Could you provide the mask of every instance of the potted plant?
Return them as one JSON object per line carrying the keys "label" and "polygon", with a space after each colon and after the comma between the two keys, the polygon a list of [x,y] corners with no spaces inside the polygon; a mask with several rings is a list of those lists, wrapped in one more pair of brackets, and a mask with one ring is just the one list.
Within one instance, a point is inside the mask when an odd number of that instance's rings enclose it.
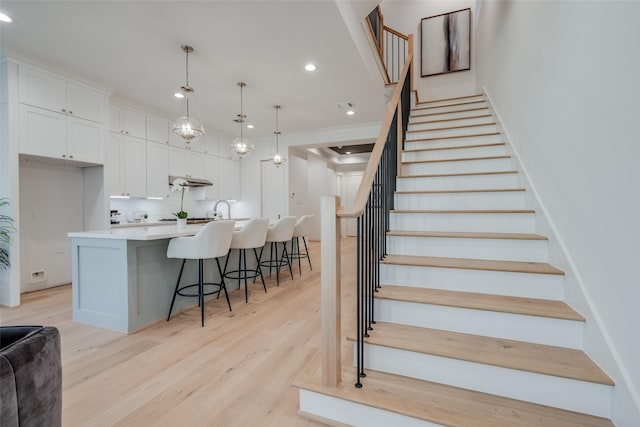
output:
{"label": "potted plant", "polygon": [[190,188],[186,185],[188,184],[186,180],[182,178],[176,178],[172,183],[171,192],[181,192],[181,199],[180,210],[172,215],[177,216],[177,223],[179,228],[185,226],[188,213],[184,210],[183,206],[184,198],[184,193]]}
{"label": "potted plant", "polygon": [[[0,213],[0,270],[8,269],[10,265],[9,254],[9,246],[11,242],[11,234],[14,230],[13,224],[13,220],[10,216]],[[7,198],[0,198],[0,211],[4,210],[4,207],[9,205]]]}

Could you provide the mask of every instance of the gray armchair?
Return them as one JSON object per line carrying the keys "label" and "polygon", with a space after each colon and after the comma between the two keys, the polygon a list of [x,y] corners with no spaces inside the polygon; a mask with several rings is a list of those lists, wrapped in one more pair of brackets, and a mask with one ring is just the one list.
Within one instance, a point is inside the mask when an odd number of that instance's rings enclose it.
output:
{"label": "gray armchair", "polygon": [[8,427],[21,426],[61,426],[62,402],[62,377],[60,335],[57,329],[53,327],[31,326],[9,326],[0,328],[0,425]]}

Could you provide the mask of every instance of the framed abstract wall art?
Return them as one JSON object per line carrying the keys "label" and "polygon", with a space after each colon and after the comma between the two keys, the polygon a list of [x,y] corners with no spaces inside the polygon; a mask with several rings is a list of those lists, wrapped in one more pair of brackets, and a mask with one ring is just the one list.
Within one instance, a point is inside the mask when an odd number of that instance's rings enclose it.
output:
{"label": "framed abstract wall art", "polygon": [[421,76],[425,77],[470,69],[470,8],[421,19]]}

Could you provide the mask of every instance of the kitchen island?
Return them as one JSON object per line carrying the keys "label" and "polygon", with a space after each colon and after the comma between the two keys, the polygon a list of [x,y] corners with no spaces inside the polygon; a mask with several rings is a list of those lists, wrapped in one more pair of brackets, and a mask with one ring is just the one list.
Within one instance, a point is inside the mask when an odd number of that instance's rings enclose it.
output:
{"label": "kitchen island", "polygon": [[[182,260],[166,258],[169,239],[176,237],[195,235],[204,225],[198,224],[178,229],[178,225],[170,225],[117,228],[107,230],[69,233],[72,246],[72,280],[73,320],[125,333],[131,333],[159,320],[166,318]],[[198,283],[196,262],[188,261],[182,277],[182,284]],[[205,260],[205,282],[219,282],[219,275],[214,260]],[[174,313],[196,305],[198,299],[178,297],[175,302]],[[228,281],[227,286],[230,290],[237,287],[237,281]]]}

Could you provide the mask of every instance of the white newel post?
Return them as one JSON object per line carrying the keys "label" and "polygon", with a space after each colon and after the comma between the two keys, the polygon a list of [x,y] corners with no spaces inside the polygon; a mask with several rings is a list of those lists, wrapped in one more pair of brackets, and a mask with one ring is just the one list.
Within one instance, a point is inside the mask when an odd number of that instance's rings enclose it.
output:
{"label": "white newel post", "polygon": [[340,257],[340,221],[336,215],[341,199],[337,196],[327,196],[321,198],[321,336],[322,376],[323,386],[337,387],[341,381],[341,314]]}

